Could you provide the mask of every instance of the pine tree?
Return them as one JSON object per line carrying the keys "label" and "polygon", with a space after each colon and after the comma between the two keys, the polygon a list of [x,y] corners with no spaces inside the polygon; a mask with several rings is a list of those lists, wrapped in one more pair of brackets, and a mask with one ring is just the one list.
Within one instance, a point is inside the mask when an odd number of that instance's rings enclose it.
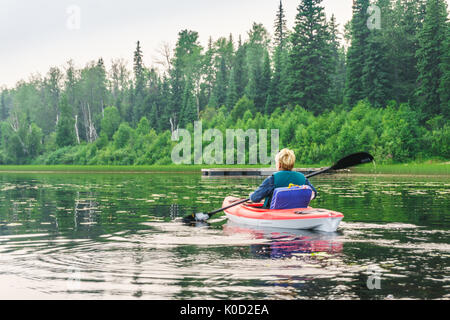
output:
{"label": "pine tree", "polygon": [[271,114],[276,108],[281,106],[287,102],[286,98],[287,94],[287,67],[288,47],[287,49],[288,32],[283,5],[281,1],[276,15],[275,26],[275,36],[274,40],[275,46],[273,57],[274,69],[268,96],[271,98],[266,103],[266,113]]}
{"label": "pine tree", "polygon": [[183,98],[185,83],[183,75],[179,66],[175,63],[170,73],[170,88],[169,101],[167,111],[168,119],[171,129],[176,129],[180,122],[181,118],[180,114],[182,110],[183,102]]}
{"label": "pine tree", "polygon": [[[175,55],[173,61],[173,66],[170,73],[170,77],[171,99],[168,110],[169,118],[169,124],[173,130],[177,128],[180,123],[188,123],[190,119],[183,119],[185,112],[186,93],[188,92],[192,95],[195,90],[194,84],[198,84],[200,75],[202,57],[201,54],[202,48],[198,42],[199,35],[196,31],[182,30],[179,34],[177,45],[175,49]],[[199,107],[197,103],[199,97],[194,97],[195,109],[197,110]],[[191,86],[187,91],[186,86]],[[188,100],[191,101],[190,97]]]}
{"label": "pine tree", "polygon": [[236,72],[234,68],[233,68],[230,73],[229,82],[227,90],[226,102],[225,105],[227,106],[228,110],[232,110],[239,98],[237,90],[237,88],[235,76]]}
{"label": "pine tree", "polygon": [[0,121],[3,121],[7,119],[9,112],[8,113],[7,98],[7,90],[3,90],[1,91],[0,102]]}
{"label": "pine tree", "polygon": [[75,122],[73,117],[71,108],[68,103],[66,95],[61,98],[60,106],[61,112],[61,117],[58,123],[56,130],[56,142],[59,147],[62,147],[75,145],[76,141],[75,130],[74,128]]}
{"label": "pine tree", "polygon": [[333,14],[329,23],[330,42],[332,59],[332,64],[334,67],[334,71],[331,76],[331,84],[329,92],[330,102],[335,105],[339,105],[343,103],[343,91],[345,87],[345,49],[340,45],[340,41],[338,27],[335,16]]}
{"label": "pine tree", "polygon": [[180,125],[184,127],[191,123],[191,124],[198,119],[197,109],[195,99],[193,92],[193,85],[192,81],[189,77],[186,81],[186,83],[183,95],[182,106],[181,118]]}
{"label": "pine tree", "polygon": [[[367,39],[367,48],[365,64],[363,68],[363,74],[361,79],[363,86],[363,94],[374,107],[384,107],[388,99],[392,96],[391,91],[391,83],[392,83],[390,66],[387,57],[388,48],[384,37],[383,36],[383,31],[387,28],[381,20],[381,29],[374,28],[369,31],[369,35]],[[390,16],[390,0],[378,0],[376,4],[382,13],[381,18]]]}
{"label": "pine tree", "polygon": [[143,55],[139,40],[138,40],[136,49],[134,53],[134,74],[135,80],[131,106],[132,108],[132,116],[131,114],[132,123],[136,125],[145,112],[145,81],[145,67],[143,63]]}
{"label": "pine tree", "polygon": [[287,40],[288,35],[287,22],[285,17],[284,8],[281,0],[280,1],[280,2],[276,16],[275,25],[275,34],[274,32],[275,40],[275,46],[279,48],[280,48],[282,52],[284,48]]}
{"label": "pine tree", "polygon": [[214,85],[215,70],[214,67],[214,54],[213,41],[210,36],[208,43],[208,47],[203,57],[202,67],[202,72],[204,79],[202,86],[202,92],[203,99],[202,108],[209,102],[211,98]]}
{"label": "pine tree", "polygon": [[236,52],[233,67],[233,75],[238,99],[242,98],[245,93],[245,89],[248,83],[248,70],[246,61],[247,51],[247,46],[242,43],[241,36],[239,38],[238,48]]}
{"label": "pine tree", "polygon": [[363,90],[364,98],[365,96],[374,107],[385,107],[387,100],[391,95],[389,71],[389,66],[385,54],[387,50],[386,46],[377,30],[373,30],[371,36],[368,41],[367,49],[368,49],[366,61],[363,70],[363,75],[361,79],[363,86]]}
{"label": "pine tree", "polygon": [[370,33],[367,23],[369,16],[367,12],[370,2],[369,0],[355,0],[353,3],[353,17],[351,23],[351,29],[350,33],[351,39],[351,44],[348,49],[347,58],[347,68],[345,98],[346,103],[351,106],[353,106],[360,100],[365,99],[365,91],[362,82],[366,57],[368,50],[368,40]]}
{"label": "pine tree", "polygon": [[444,54],[442,58],[441,65],[440,64],[442,74],[439,91],[440,96],[441,100],[441,109],[442,113],[446,119],[450,119],[450,26],[448,22],[447,23],[446,35],[443,47]]}
{"label": "pine tree", "polygon": [[263,113],[265,109],[268,87],[271,82],[267,83],[267,63],[264,63],[267,59],[268,46],[270,42],[269,35],[265,27],[261,24],[254,23],[251,30],[249,32],[249,37],[247,54],[248,76],[248,82],[245,90],[245,94],[249,99],[253,100],[257,111]]}
{"label": "pine tree", "polygon": [[228,72],[226,64],[226,59],[223,55],[220,60],[220,66],[218,71],[217,71],[215,83],[211,100],[209,105],[216,107],[220,107],[226,103],[227,93],[227,85],[229,81],[228,76]]}
{"label": "pine tree", "polygon": [[[391,98],[400,103],[404,102],[408,102],[412,100],[416,86],[416,81],[418,76],[417,65],[416,52],[418,48],[417,33],[421,29],[422,19],[421,6],[420,1],[402,0],[397,0],[394,5],[391,15],[387,16],[386,22],[383,19],[383,26],[382,30],[385,43],[387,47],[386,55],[389,62],[389,70],[391,74],[391,85],[392,89]],[[383,18],[387,15],[383,14]]]}
{"label": "pine tree", "polygon": [[143,64],[143,55],[142,50],[140,44],[140,40],[139,42],[138,40],[136,49],[134,53],[134,70],[135,84],[135,88],[136,94],[141,94],[143,90],[145,81],[144,78],[144,70],[145,68]]}
{"label": "pine tree", "polygon": [[443,0],[428,0],[422,29],[419,33],[418,37],[419,41],[419,48],[417,52],[418,65],[417,66],[419,73],[417,82],[418,86],[415,94],[419,109],[421,110],[425,120],[442,113],[442,107],[448,101],[441,101],[440,88],[443,76],[442,69],[442,63],[445,57],[444,46],[445,39],[448,33],[447,10],[446,2]]}
{"label": "pine tree", "polygon": [[255,105],[258,112],[262,112],[265,107],[265,100],[261,99],[260,90],[261,85],[260,84],[262,77],[262,63],[258,61],[254,61],[249,74],[249,81],[245,90],[246,95],[249,99],[253,101]]}
{"label": "pine tree", "polygon": [[294,29],[292,36],[292,50],[290,54],[289,75],[290,102],[301,106],[308,110],[319,113],[327,107],[329,102],[328,91],[330,86],[331,66],[332,61],[331,56],[331,49],[329,42],[330,37],[323,7],[320,5],[323,0],[302,0],[298,8],[298,12]]}
{"label": "pine tree", "polygon": [[171,85],[170,80],[165,74],[162,80],[160,98],[159,103],[159,107],[160,113],[158,114],[155,113],[155,117],[150,118],[152,128],[162,130],[166,130],[171,129],[170,125],[171,109],[170,110],[171,104]]}
{"label": "pine tree", "polygon": [[[266,51],[265,53],[262,74],[261,79],[259,82],[258,98],[256,101],[262,105],[265,108],[260,111],[265,112],[267,112],[268,111],[266,106],[268,105],[267,102],[268,99],[271,82],[272,75],[271,62],[270,57],[268,52]],[[269,99],[269,103],[271,103],[270,100],[272,99]]]}

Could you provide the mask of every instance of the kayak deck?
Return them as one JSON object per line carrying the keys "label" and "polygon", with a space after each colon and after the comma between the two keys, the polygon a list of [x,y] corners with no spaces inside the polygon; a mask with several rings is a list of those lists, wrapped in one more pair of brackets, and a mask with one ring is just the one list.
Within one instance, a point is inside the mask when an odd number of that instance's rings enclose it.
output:
{"label": "kayak deck", "polygon": [[[335,232],[344,217],[342,213],[324,209],[304,208],[281,210],[271,210],[263,208],[263,204],[243,204],[225,210],[228,219],[234,222],[260,227],[268,227],[292,229],[309,229],[327,232]],[[223,203],[223,208],[230,205],[242,199],[232,197],[227,197]]]}

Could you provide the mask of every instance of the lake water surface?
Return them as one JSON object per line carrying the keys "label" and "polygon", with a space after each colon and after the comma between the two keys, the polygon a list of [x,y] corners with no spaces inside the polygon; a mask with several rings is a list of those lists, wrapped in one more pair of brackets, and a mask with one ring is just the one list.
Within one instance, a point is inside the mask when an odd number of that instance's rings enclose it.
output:
{"label": "lake water surface", "polygon": [[256,178],[211,179],[192,174],[26,174],[1,173],[0,178],[0,298],[25,299],[401,299],[450,299],[450,182],[448,177],[431,176],[326,175],[311,179],[321,195],[311,206],[339,211],[346,215],[337,233],[321,233],[308,231],[264,230],[231,224],[220,214],[207,225],[194,227],[183,225],[178,218],[193,212],[205,212],[220,208],[224,197],[230,195],[245,197],[263,181]]}

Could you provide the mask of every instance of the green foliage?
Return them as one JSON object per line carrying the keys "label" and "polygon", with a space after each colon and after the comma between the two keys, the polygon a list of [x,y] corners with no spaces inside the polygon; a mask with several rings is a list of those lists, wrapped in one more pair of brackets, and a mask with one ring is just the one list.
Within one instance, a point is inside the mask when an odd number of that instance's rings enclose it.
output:
{"label": "green foliage", "polygon": [[416,95],[419,107],[426,119],[428,119],[435,115],[442,113],[443,109],[447,110],[448,106],[448,101],[441,101],[440,88],[443,77],[442,63],[445,63],[444,53],[448,55],[445,51],[446,39],[449,35],[447,4],[444,0],[428,0],[423,26],[418,35],[419,48],[416,55],[418,63],[417,65],[419,73],[417,81],[418,85]]}
{"label": "green foliage", "polygon": [[107,107],[104,111],[104,116],[101,122],[101,128],[102,130],[106,135],[108,139],[111,139],[119,127],[121,120],[119,112],[117,108],[115,107]]}
{"label": "green foliage", "polygon": [[348,50],[347,57],[347,71],[345,95],[345,99],[348,105],[353,106],[360,100],[364,100],[364,88],[361,80],[364,75],[364,69],[366,58],[368,42],[370,31],[367,27],[367,23],[369,16],[367,13],[370,1],[368,0],[355,0],[353,3],[353,16],[350,27],[351,41],[351,45]]}
{"label": "green foliage", "polygon": [[150,124],[147,118],[145,117],[143,117],[140,121],[137,128],[137,133],[142,136],[146,135],[150,133]]}
{"label": "green foliage", "polygon": [[246,111],[253,111],[255,108],[253,101],[244,96],[244,97],[239,100],[231,112],[231,116],[233,120],[233,121],[237,121],[238,119],[243,117]]}
{"label": "green foliage", "polygon": [[[45,76],[34,76],[10,89],[0,88],[0,164],[72,164],[89,165],[168,164],[174,143],[170,138],[177,127],[192,130],[194,120],[202,119],[204,128],[217,129],[223,133],[228,129],[279,129],[282,146],[293,148],[302,163],[328,163],[348,153],[364,150],[373,153],[379,162],[400,162],[433,158],[449,160],[450,72],[449,27],[447,6],[444,0],[354,0],[352,21],[345,26],[345,39],[350,46],[343,46],[334,17],[326,18],[321,0],[300,0],[293,30],[288,30],[283,3],[278,6],[273,33],[262,24],[253,23],[244,42],[240,36],[236,44],[232,36],[209,40],[205,50],[200,43],[198,32],[182,29],[174,51],[164,46],[159,64],[163,66],[162,70],[146,67],[141,43],[137,42],[131,71],[122,59],[113,60],[109,71],[101,58],[79,69],[70,61],[62,68],[52,67]],[[368,25],[370,3],[381,8],[381,29],[370,29]]]}
{"label": "green foliage", "polygon": [[72,116],[72,113],[66,97],[63,97],[61,103],[61,117],[58,122],[56,130],[56,141],[57,145],[61,148],[62,147],[74,145],[76,141],[75,131],[74,126],[75,126],[75,122]]}
{"label": "green foliage", "polygon": [[332,49],[330,42],[331,38],[325,16],[324,8],[321,4],[322,0],[302,0],[298,8],[298,12],[294,29],[292,36],[292,49],[290,53],[289,68],[289,86],[291,103],[300,105],[305,108],[318,114],[323,111],[330,101],[328,94],[331,82],[331,76],[329,70],[333,68]]}
{"label": "green foliage", "polygon": [[122,123],[116,133],[114,134],[113,139],[114,145],[116,149],[120,149],[125,147],[130,141],[133,135],[134,131],[127,123]]}

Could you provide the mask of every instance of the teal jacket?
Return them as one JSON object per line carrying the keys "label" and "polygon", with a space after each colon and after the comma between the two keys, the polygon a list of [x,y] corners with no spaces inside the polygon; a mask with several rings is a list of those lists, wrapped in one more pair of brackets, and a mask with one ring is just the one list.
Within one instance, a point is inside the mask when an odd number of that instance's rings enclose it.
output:
{"label": "teal jacket", "polygon": [[266,179],[256,191],[250,195],[251,202],[259,202],[265,198],[264,208],[270,208],[270,206],[274,190],[277,188],[287,187],[291,184],[298,185],[306,185],[310,186],[313,190],[314,194],[314,199],[317,195],[317,191],[304,175],[298,172],[290,171],[281,171],[276,173],[270,177]]}

